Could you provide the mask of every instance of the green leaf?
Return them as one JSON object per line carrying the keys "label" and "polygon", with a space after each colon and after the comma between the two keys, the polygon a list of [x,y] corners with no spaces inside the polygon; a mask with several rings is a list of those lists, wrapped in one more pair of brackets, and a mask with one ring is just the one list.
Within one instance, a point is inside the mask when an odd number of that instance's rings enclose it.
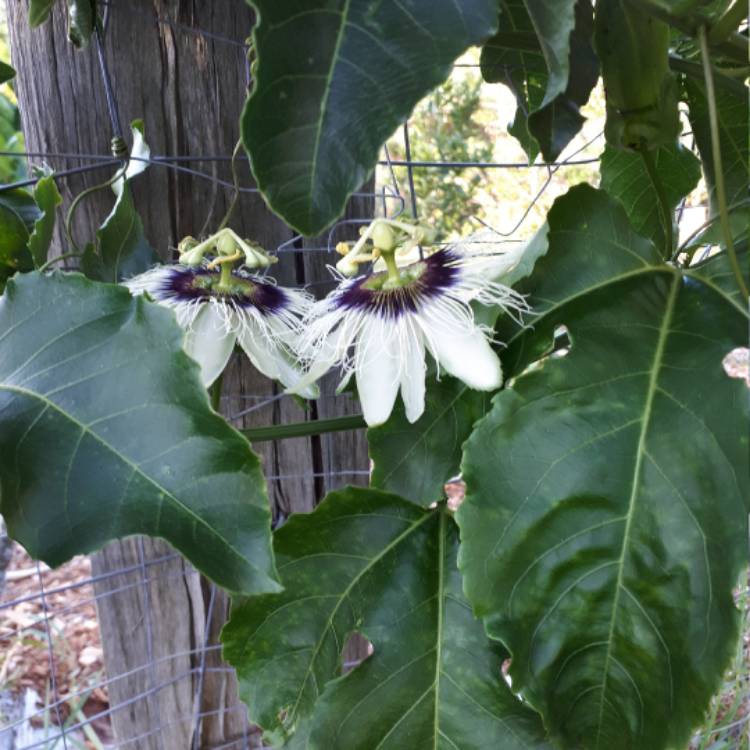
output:
{"label": "green leaf", "polygon": [[[640,153],[618,149],[607,145],[600,160],[601,187],[622,203],[635,230],[655,243],[658,248],[665,248],[666,239],[659,208],[659,199]],[[694,189],[701,177],[700,161],[689,151],[678,144],[666,146],[660,146],[652,151],[655,167],[671,212],[675,209],[679,202]]]}
{"label": "green leaf", "polygon": [[[406,419],[402,403],[398,401],[390,418],[384,425],[368,430],[369,453],[374,465],[371,480],[373,486],[396,493],[420,505],[427,506],[444,497],[444,484],[458,474],[463,443],[470,434],[474,424],[489,409],[489,394],[472,390],[456,379],[445,376],[440,380],[428,378],[424,414],[413,424]],[[512,287],[532,272],[535,263],[547,250],[547,228],[543,227],[526,245],[516,265],[496,280]],[[474,311],[476,322],[493,328],[501,310],[477,305]]]}
{"label": "green leaf", "polygon": [[[746,198],[747,190],[749,162],[748,155],[749,125],[750,114],[747,92],[739,95],[722,87],[717,87],[716,95],[722,162],[727,201],[730,206]],[[689,107],[689,118],[700,153],[708,188],[712,216],[718,214],[715,190],[715,170],[712,153],[708,109],[704,84],[690,77],[685,77],[684,85]]]}
{"label": "green leaf", "polygon": [[459,380],[447,376],[438,381],[430,378],[427,385],[425,411],[422,417],[414,423],[408,423],[400,399],[386,424],[369,430],[367,434],[370,454],[374,464],[371,479],[372,486],[398,494],[420,505],[427,506],[444,498],[444,483],[458,473],[463,443],[470,433],[474,424],[489,409],[489,394],[469,389]]}
{"label": "green leaf", "polygon": [[88,45],[90,38],[94,31],[96,23],[96,0],[67,0],[68,4],[68,35],[69,39],[74,46],[80,49],[84,48]]}
{"label": "green leaf", "polygon": [[146,270],[158,261],[158,255],[145,239],[142,222],[134,206],[130,185],[128,180],[119,187],[120,193],[112,211],[97,232],[97,251],[91,245],[86,248],[82,261],[82,269],[89,277],[103,281],[116,282],[135,275]]}
{"label": "green leaf", "polygon": [[[533,312],[531,323],[535,327],[543,316],[553,313],[568,302],[619,280],[649,272],[653,266],[661,264],[662,259],[652,242],[636,233],[629,223],[624,207],[604,192],[584,183],[575,186],[555,201],[547,216],[548,251],[536,261],[533,274],[515,285],[517,290],[525,295]],[[496,326],[498,337],[511,345],[503,354],[503,364],[507,377],[514,376],[530,363],[544,356],[548,350],[548,344],[528,335],[530,329],[520,329],[504,316]]]}
{"label": "green leaf", "polygon": [[28,249],[29,236],[35,222],[41,215],[32,196],[24,190],[15,189],[6,191],[0,192],[0,268],[5,268],[5,278],[17,270],[26,271],[33,269],[33,262]]}
{"label": "green leaf", "polygon": [[[722,293],[731,300],[739,312],[745,314],[747,310],[747,301],[743,299],[726,252],[721,252],[700,263],[690,267],[687,272],[688,276],[699,279],[704,283],[714,288],[717,292]],[[741,268],[748,269],[748,245],[746,239],[737,253]]]}
{"label": "green leaf", "polygon": [[[332,494],[311,514],[293,516],[275,535],[275,545],[285,592],[236,602],[222,637],[225,657],[237,668],[242,698],[250,708],[250,716],[268,731],[271,740],[279,744],[296,729],[293,745],[322,750],[403,750],[409,748],[532,750],[550,747],[543,741],[540,718],[513,695],[501,676],[501,664],[507,656],[500,644],[488,640],[464,599],[455,562],[458,540],[456,527],[445,508],[425,511],[393,495],[366,489],[350,488]],[[343,646],[351,633],[362,632],[374,645],[374,654],[347,675],[340,677]]]}
{"label": "green leaf", "polygon": [[253,0],[260,17],[253,36],[258,62],[256,80],[242,117],[242,136],[257,182],[271,209],[297,230],[308,235],[318,234],[341,214],[349,195],[364,182],[376,164],[380,147],[421,98],[448,76],[453,62],[465,49],[490,37],[497,28],[497,4],[492,0],[412,0],[408,3],[392,0],[368,3],[345,0],[293,1]]}
{"label": "green leaf", "polygon": [[0,62],[0,85],[1,85],[13,79],[16,75],[16,71],[9,65],[1,61]]}
{"label": "green leaf", "polygon": [[49,17],[56,0],[30,0],[28,19],[31,27],[34,28],[39,26],[48,20]]}
{"label": "green leaf", "polygon": [[33,231],[28,240],[28,247],[36,266],[41,266],[46,262],[55,224],[55,213],[62,200],[52,175],[48,175],[41,178],[37,183],[34,190],[34,199],[42,214],[35,222]]}
{"label": "green leaf", "polygon": [[480,63],[485,81],[505,83],[516,96],[518,107],[509,132],[517,138],[532,162],[541,149],[546,161],[554,161],[585,122],[578,109],[586,102],[598,78],[598,61],[591,45],[593,26],[592,6],[588,1],[557,3],[551,9],[547,3],[530,0],[509,0],[501,3],[500,30],[483,48]]}
{"label": "green leaf", "polygon": [[270,516],[262,471],[246,440],[211,410],[195,364],[182,350],[183,333],[171,312],[141,298],[134,298],[122,287],[91,282],[80,275],[57,272],[49,276],[32,273],[11,278],[0,301],[0,507],[11,535],[33,555],[53,566],[102,546],[109,540],[137,533],[164,537],[218,584],[237,592],[258,593],[278,590],[270,542]]}
{"label": "green leaf", "polygon": [[[550,358],[524,373],[495,397],[493,409],[479,424],[466,445],[462,467],[468,495],[458,514],[462,540],[460,559],[467,595],[491,634],[511,650],[513,687],[542,712],[552,736],[565,747],[656,750],[685,746],[692,728],[700,719],[731,655],[739,621],[731,593],[746,562],[748,475],[747,394],[743,384],[724,375],[721,361],[728,351],[746,341],[747,320],[732,297],[719,288],[668,266],[640,266],[654,246],[612,222],[618,207],[601,203],[599,218],[590,210],[603,194],[575,188],[550,211],[550,249],[529,281],[533,297],[542,303],[542,315],[513,344],[508,357],[522,367],[549,349],[557,326],[566,325],[573,345],[565,358]],[[571,271],[585,272],[595,250],[601,259],[599,281],[579,289]],[[628,256],[635,264],[630,271],[621,263]],[[602,267],[613,264],[606,278]]]}

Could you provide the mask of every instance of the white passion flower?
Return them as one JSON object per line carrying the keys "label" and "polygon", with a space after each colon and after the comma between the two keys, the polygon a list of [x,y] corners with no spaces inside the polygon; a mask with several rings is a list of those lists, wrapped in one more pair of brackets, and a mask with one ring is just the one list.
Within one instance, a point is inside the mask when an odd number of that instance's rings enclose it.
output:
{"label": "white passion flower", "polygon": [[174,310],[178,323],[186,332],[183,347],[188,354],[200,364],[202,381],[208,388],[224,370],[236,343],[240,345],[257,369],[268,377],[279,381],[307,398],[314,398],[319,394],[314,384],[300,385],[301,372],[298,368],[294,348],[300,321],[311,303],[311,298],[307,293],[278,286],[267,278],[262,278],[240,269],[224,267],[219,270],[206,265],[192,266],[176,264],[156,267],[124,282],[133,294],[147,293],[158,303]]}
{"label": "white passion flower", "polygon": [[[388,420],[400,388],[408,421],[414,422],[423,414],[425,398],[425,351],[429,351],[438,367],[477,390],[490,391],[502,386],[501,362],[491,345],[492,329],[477,323],[470,303],[474,301],[490,306],[498,306],[516,316],[528,308],[522,296],[508,287],[494,280],[515,266],[520,258],[520,250],[492,255],[470,252],[469,242],[441,249],[422,259],[397,267],[394,255],[375,245],[375,252],[366,258],[383,258],[388,270],[344,280],[324,299],[314,304],[303,320],[298,350],[308,369],[303,385],[312,382],[333,366],[340,365],[345,373],[342,386],[354,372],[365,421],[372,427]],[[345,255],[338,268],[351,266],[358,261]]]}

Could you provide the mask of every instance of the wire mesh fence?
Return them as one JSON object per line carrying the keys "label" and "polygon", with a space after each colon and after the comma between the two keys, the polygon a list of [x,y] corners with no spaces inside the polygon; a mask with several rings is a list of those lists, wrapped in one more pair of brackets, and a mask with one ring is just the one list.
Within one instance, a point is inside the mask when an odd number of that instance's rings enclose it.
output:
{"label": "wire mesh fence", "polygon": [[[143,539],[134,539],[136,563],[97,572],[88,558],[77,558],[55,571],[31,560],[20,547],[11,543],[0,528],[0,750],[66,750],[76,748],[177,748],[174,737],[193,750],[247,749],[263,747],[259,729],[247,723],[245,706],[232,698],[212,707],[204,698],[221,681],[226,694],[232,691],[233,670],[220,660],[219,630],[226,613],[226,598],[220,590],[188,569],[180,556],[168,550],[156,555]],[[501,241],[519,241],[533,232],[532,211],[546,209],[557,194],[573,181],[595,176],[601,146],[601,110],[555,164],[529,163],[520,158],[491,160],[421,159],[414,156],[415,135],[408,121],[383,150],[374,187],[355,195],[370,201],[371,215],[337,221],[322,242],[305,244],[297,234],[268,250],[283,254],[317,253],[333,262],[338,236],[379,216],[420,215],[420,200],[417,175],[431,170],[446,179],[459,179],[468,169],[504,175],[492,185],[521,183],[523,206],[515,200],[512,211],[502,211],[504,196],[487,189],[484,206],[468,223],[497,234]],[[169,27],[174,33],[195,36],[237,49],[247,86],[251,84],[247,41],[181,23],[141,7],[103,1],[104,23],[89,52],[96,57],[113,137],[122,137],[123,130],[109,67],[118,62],[107,58],[104,40],[119,12],[138,13],[144,22]],[[739,747],[750,720],[747,694],[750,688],[748,628],[722,695],[715,701],[708,724],[695,739],[695,748]],[[120,598],[139,609],[129,620],[143,647],[139,663],[124,671],[113,668],[102,642],[102,604]],[[281,496],[299,492],[301,479],[317,501],[322,492],[351,483],[366,483],[370,470],[366,460],[351,455],[351,462],[298,473],[267,470],[267,478]],[[145,158],[150,168],[186,174],[226,191],[253,196],[258,188],[221,178],[204,167],[232,163],[232,153],[164,153]],[[24,151],[30,162],[50,164],[59,183],[82,174],[112,171],[122,160],[108,153]],[[275,422],[279,403],[293,397],[272,391],[260,393],[236,392],[223,398],[222,412],[239,428],[250,415]],[[203,589],[204,608],[165,614],[155,599],[155,583]],[[679,207],[682,233],[688,234],[706,217],[705,189],[700,189]],[[192,648],[175,649],[166,634],[182,620],[191,620]],[[145,730],[120,737],[117,729],[144,712],[150,712]],[[225,740],[213,744],[204,731],[208,723],[223,725]],[[477,60],[463,59],[454,66],[457,77],[476,72]],[[0,191],[33,185],[37,179],[32,176],[1,187]],[[305,284],[319,294],[335,282],[322,279]],[[750,595],[745,587],[737,593],[737,604],[747,612]],[[323,395],[323,399],[352,400],[351,395]],[[354,666],[363,654],[361,646],[357,657],[345,662],[345,668]],[[276,508],[275,523],[282,523],[287,513]],[[532,180],[518,177],[531,171],[540,175]],[[125,684],[134,686],[132,690],[114,690]]]}

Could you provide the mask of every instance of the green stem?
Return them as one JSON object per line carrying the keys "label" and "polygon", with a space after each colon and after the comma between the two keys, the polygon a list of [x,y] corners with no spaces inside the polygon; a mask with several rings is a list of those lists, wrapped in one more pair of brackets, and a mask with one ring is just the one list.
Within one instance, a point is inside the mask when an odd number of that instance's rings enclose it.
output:
{"label": "green stem", "polygon": [[83,257],[84,253],[78,252],[71,252],[69,253],[65,253],[50,259],[46,262],[38,269],[39,273],[44,273],[52,264],[71,258]]}
{"label": "green stem", "polygon": [[400,272],[395,257],[395,253],[391,251],[392,252],[384,252],[380,254],[386,265],[388,273],[388,280],[398,284],[400,283]]}
{"label": "green stem", "polygon": [[81,253],[80,248],[75,241],[72,231],[72,222],[75,212],[82,201],[90,195],[114,184],[118,178],[124,176],[127,166],[127,162],[117,170],[113,176],[104,182],[85,189],[75,197],[67,212],[64,227],[67,238],[70,244],[76,252]]}
{"label": "green stem", "polygon": [[219,283],[217,286],[217,290],[228,290],[231,288],[233,277],[232,278],[233,263],[222,263],[221,266]]}
{"label": "green stem", "polygon": [[233,180],[234,190],[233,196],[225,215],[218,227],[219,231],[225,228],[228,224],[232,216],[238,202],[240,194],[239,175],[237,169],[237,157],[242,147],[242,141],[238,140],[232,153],[231,166],[231,171]]}
{"label": "green stem", "polygon": [[720,145],[720,137],[712,68],[709,53],[707,35],[705,26],[700,26],[698,33],[705,79],[706,93],[709,115],[709,120],[716,195],[721,228],[729,260],[739,289],[744,301],[748,296],[748,288],[741,270],[734,245],[726,197],[723,168]]}
{"label": "green stem", "polygon": [[664,255],[666,259],[670,258],[674,249],[673,217],[664,188],[657,171],[655,160],[651,151],[646,148],[641,148],[640,153],[649,177],[656,193],[659,209],[661,221],[664,230],[665,242],[665,251]]}
{"label": "green stem", "polygon": [[221,373],[214,383],[210,386],[209,393],[211,405],[215,412],[220,413],[223,381],[223,375]]}
{"label": "green stem", "polygon": [[317,435],[326,433],[361,429],[367,427],[362,415],[352,415],[323,420],[319,420],[243,430],[243,435],[252,443],[274,440]]}

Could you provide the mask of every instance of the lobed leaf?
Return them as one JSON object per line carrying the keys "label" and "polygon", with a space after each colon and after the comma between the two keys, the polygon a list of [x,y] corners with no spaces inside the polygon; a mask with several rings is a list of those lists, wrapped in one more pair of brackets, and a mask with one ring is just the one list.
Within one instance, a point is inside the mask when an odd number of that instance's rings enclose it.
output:
{"label": "lobed leaf", "polygon": [[270,515],[261,465],[244,438],[211,410],[195,364],[182,350],[183,333],[169,311],[141,298],[133,299],[125,288],[92,282],[79,275],[56,272],[49,276],[32,273],[11,278],[0,301],[0,507],[11,535],[34,556],[55,567],[75,555],[95,550],[109,540],[135,534],[164,537],[213,580],[232,591],[251,593],[279,591],[270,544]]}
{"label": "lobed leaf", "polygon": [[[666,237],[659,209],[659,198],[653,183],[645,167],[642,154],[615,148],[607,144],[600,161],[601,187],[623,204],[633,228],[640,234],[652,240],[657,248],[665,248]],[[680,201],[696,187],[701,176],[701,164],[692,152],[678,144],[656,147],[653,151],[654,164],[671,212],[676,208]]]}
{"label": "lobed leaf", "polygon": [[[577,187],[556,202],[549,215],[550,248],[527,283],[532,297],[540,302],[542,314],[511,346],[507,358],[519,368],[537,362],[495,397],[493,410],[480,422],[466,445],[462,467],[468,495],[458,514],[462,538],[460,559],[467,595],[491,634],[511,650],[513,684],[542,714],[553,737],[565,746],[617,750],[635,747],[662,748],[683,746],[719,684],[737,634],[738,616],[731,593],[746,562],[748,474],[747,399],[743,384],[723,374],[723,355],[746,340],[747,317],[735,298],[710,278],[721,276],[723,260],[689,273],[648,263],[657,256],[652,244],[626,228],[620,207],[597,190]],[[566,357],[537,361],[549,348],[558,325],[566,325],[573,345]]]}
{"label": "lobed leaf", "polygon": [[[333,493],[311,514],[293,516],[274,536],[285,592],[236,602],[222,636],[226,658],[237,668],[242,696],[250,708],[250,716],[269,731],[271,741],[281,744],[295,732],[290,745],[322,750],[400,750],[404,748],[548,750],[538,716],[515,697],[502,679],[501,664],[506,655],[500,644],[488,640],[463,597],[460,578],[455,563],[458,541],[456,526],[445,508],[425,511],[396,496],[368,489],[350,488]],[[339,678],[343,645],[352,632],[362,632],[374,645],[374,654],[345,676]]]}
{"label": "lobed leaf", "polygon": [[242,115],[242,140],[251,160],[254,176],[270,207],[295,229],[307,235],[317,235],[340,215],[350,194],[363,183],[376,164],[381,145],[407,117],[417,102],[449,75],[453,61],[469,46],[485,41],[497,28],[497,4],[491,0],[413,0],[408,3],[392,0],[370,3],[336,0],[277,2],[273,0],[252,0],[260,18],[253,35],[258,64],[254,88]]}

